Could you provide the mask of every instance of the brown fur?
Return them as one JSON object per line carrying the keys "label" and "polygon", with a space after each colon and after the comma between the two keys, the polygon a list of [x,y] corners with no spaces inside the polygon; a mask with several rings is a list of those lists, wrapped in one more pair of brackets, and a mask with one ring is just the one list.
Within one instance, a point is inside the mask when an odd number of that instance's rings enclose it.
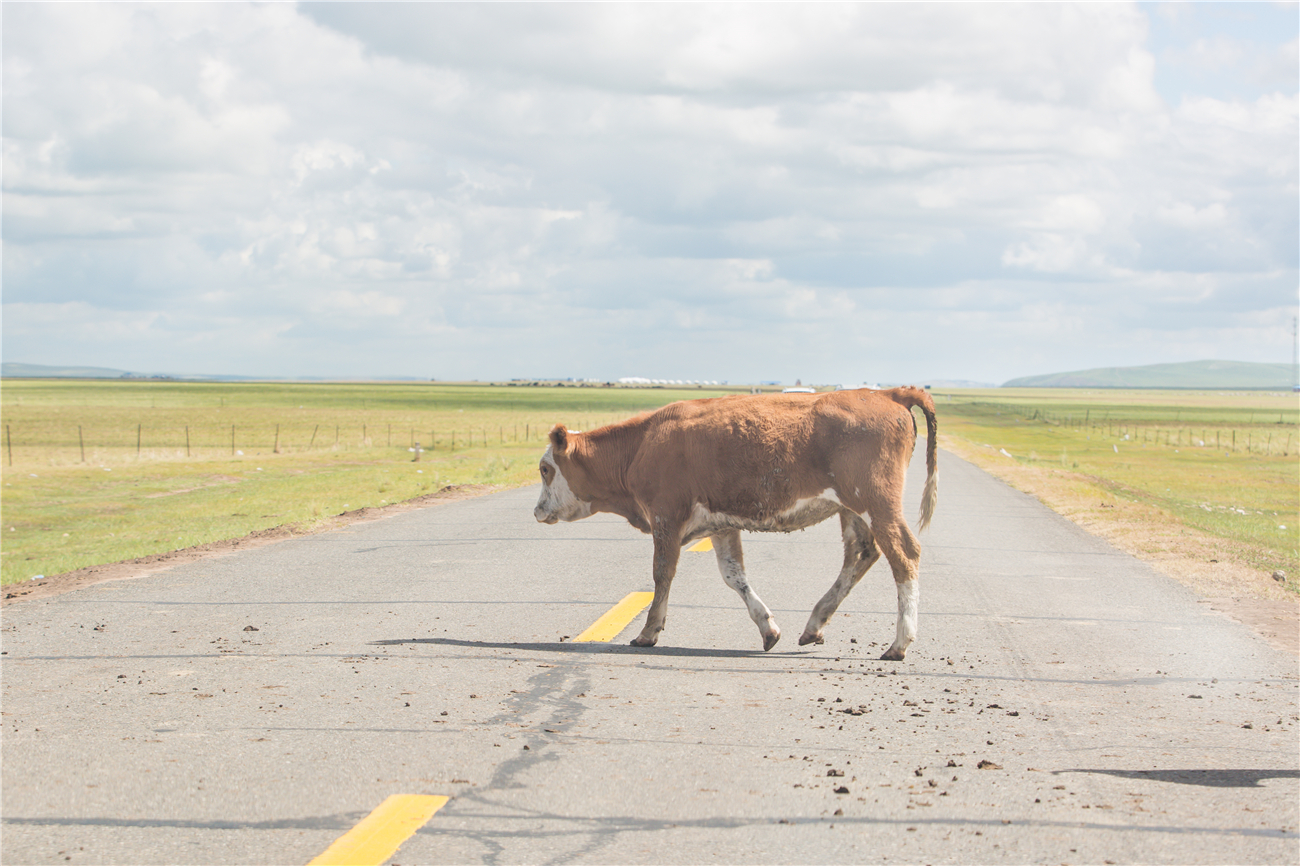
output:
{"label": "brown fur", "polygon": [[[922,390],[908,386],[887,391],[857,390],[818,394],[740,395],[681,402],[587,433],[572,433],[561,425],[551,431],[552,458],[577,499],[590,504],[592,512],[616,513],[655,538],[655,599],[639,642],[653,644],[661,625],[668,590],[682,545],[709,534],[717,540],[737,530],[786,531],[799,530],[843,511],[868,518],[854,537],[855,563],[874,562],[882,550],[899,582],[915,580],[920,548],[902,516],[903,483],[917,434],[911,407],[920,407],[927,420],[927,481],[921,520],[922,529],[930,521],[935,501],[937,423],[931,398]],[[820,627],[804,634],[820,640]],[[830,490],[839,501],[820,498]],[[846,569],[850,569],[846,534]]]}

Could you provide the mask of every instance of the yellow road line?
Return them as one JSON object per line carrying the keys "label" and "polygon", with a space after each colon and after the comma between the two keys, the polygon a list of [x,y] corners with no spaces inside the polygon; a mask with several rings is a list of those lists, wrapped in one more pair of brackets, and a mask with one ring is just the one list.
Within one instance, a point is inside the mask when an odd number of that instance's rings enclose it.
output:
{"label": "yellow road line", "polygon": [[575,642],[608,642],[618,635],[653,599],[653,592],[635,592],[628,595],[587,629],[575,638]]}
{"label": "yellow road line", "polygon": [[307,866],[379,866],[388,860],[406,840],[422,826],[450,799],[446,796],[392,795],[351,830],[338,839],[324,852],[310,862]]}
{"label": "yellow road line", "polygon": [[707,536],[695,544],[688,548],[688,552],[705,552],[713,550],[712,540],[710,536]]}

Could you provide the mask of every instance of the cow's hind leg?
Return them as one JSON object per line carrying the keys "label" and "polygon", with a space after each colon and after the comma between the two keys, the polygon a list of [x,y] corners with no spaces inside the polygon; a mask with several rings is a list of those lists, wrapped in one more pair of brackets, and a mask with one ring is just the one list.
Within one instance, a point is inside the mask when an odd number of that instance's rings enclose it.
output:
{"label": "cow's hind leg", "polygon": [[857,515],[847,510],[841,510],[840,516],[844,546],[844,560],[842,569],[832,586],[814,607],[803,633],[799,640],[800,645],[824,643],[823,628],[848,594],[881,555],[868,525]]}
{"label": "cow's hind leg", "polygon": [[892,570],[896,585],[898,610],[895,641],[881,657],[886,660],[902,660],[917,634],[917,616],[919,596],[918,568],[920,553],[919,544],[901,515],[887,523],[879,522],[873,523],[877,541]]}
{"label": "cow's hind leg", "polygon": [[680,551],[680,538],[665,532],[656,532],[654,540],[653,574],[654,586],[653,599],[648,611],[645,624],[640,634],[631,641],[631,645],[643,647],[654,646],[666,622],[666,609],[669,592],[679,559]]}
{"label": "cow's hind leg", "polygon": [[725,582],[740,595],[746,606],[750,616],[759,629],[765,651],[770,650],[780,639],[780,630],[767,607],[749,585],[744,570],[742,548],[738,529],[711,535],[719,569]]}

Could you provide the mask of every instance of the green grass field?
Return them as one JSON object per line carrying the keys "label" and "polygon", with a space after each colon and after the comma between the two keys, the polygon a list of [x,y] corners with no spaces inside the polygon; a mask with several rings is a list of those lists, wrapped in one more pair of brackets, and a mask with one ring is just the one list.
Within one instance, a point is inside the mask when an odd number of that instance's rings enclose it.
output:
{"label": "green grass field", "polygon": [[1249,565],[1267,571],[1282,569],[1293,575],[1300,569],[1300,423],[1300,402],[1290,393],[1074,390],[1062,389],[999,389],[986,391],[954,391],[934,394],[943,432],[1007,454],[1022,464],[1065,470],[1085,476],[1100,490],[1150,504],[1196,530],[1251,546]]}
{"label": "green grass field", "polygon": [[[531,484],[547,432],[556,421],[584,430],[677,400],[725,393],[721,389],[644,389],[428,384],[181,383],[165,381],[5,380],[0,397],[6,436],[3,466],[0,577],[6,583],[223,540],[282,525],[311,526],[343,511],[404,501],[451,484]],[[1300,472],[1297,400],[1290,394],[1000,389],[935,393],[941,432],[1007,452],[1023,464],[1081,472],[1103,489],[1157,505],[1173,518],[1201,531],[1252,544],[1255,567],[1299,572]]]}
{"label": "green grass field", "polygon": [[162,381],[5,380],[1,394],[6,438],[4,445],[0,577],[6,583],[227,539],[289,523],[307,527],[342,511],[403,501],[456,483],[515,485],[532,482],[549,427],[560,421],[574,429],[588,429],[681,399],[717,394],[721,391],[423,384],[374,384],[186,383]]}

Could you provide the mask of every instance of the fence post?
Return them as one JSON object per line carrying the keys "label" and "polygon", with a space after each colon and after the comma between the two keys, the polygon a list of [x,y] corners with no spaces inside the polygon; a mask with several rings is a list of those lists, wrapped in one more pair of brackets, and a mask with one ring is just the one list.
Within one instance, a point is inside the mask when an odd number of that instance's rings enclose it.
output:
{"label": "fence post", "polygon": [[387,443],[388,447],[391,447],[391,424],[387,424]]}
{"label": "fence post", "polygon": [[315,425],[311,439],[309,443],[309,450],[314,444],[314,439],[315,439],[319,429],[319,424]]}
{"label": "fence post", "polygon": [[363,424],[363,438],[362,442],[363,448],[366,444],[367,432],[367,425]]}
{"label": "fence post", "polygon": [[78,428],[79,443],[81,455],[81,463],[85,463],[84,445],[84,441],[81,424]]}
{"label": "fence post", "polygon": [[186,453],[187,457],[190,457],[190,443],[189,430],[188,426],[185,427],[186,443]]}
{"label": "fence post", "polygon": [[10,425],[6,424],[6,436],[8,455],[8,461],[10,466],[13,467],[12,447]]}
{"label": "fence post", "polygon": [[273,447],[273,453],[278,454],[279,452],[278,444],[279,436],[279,429],[281,425],[277,424],[275,430],[275,439]]}
{"label": "fence post", "polygon": [[339,442],[339,427],[340,426],[336,425],[336,436],[335,445],[337,446]]}

